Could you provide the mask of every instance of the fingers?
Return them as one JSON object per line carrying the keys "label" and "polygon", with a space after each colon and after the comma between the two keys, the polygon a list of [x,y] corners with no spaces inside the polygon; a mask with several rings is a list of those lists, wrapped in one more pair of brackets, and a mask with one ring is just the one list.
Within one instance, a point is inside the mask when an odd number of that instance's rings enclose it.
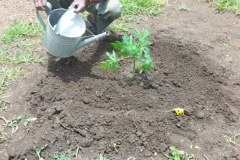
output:
{"label": "fingers", "polygon": [[73,12],[79,13],[80,12],[84,12],[85,10],[85,3],[82,2],[84,1],[79,0],[75,0],[70,6],[69,8],[74,7],[77,9]]}
{"label": "fingers", "polygon": [[45,7],[47,3],[47,0],[34,0],[35,4],[35,6],[38,10],[43,11],[45,10]]}
{"label": "fingers", "polygon": [[78,5],[77,9],[73,12],[79,13],[80,12],[84,12],[85,10],[85,6],[81,5]]}

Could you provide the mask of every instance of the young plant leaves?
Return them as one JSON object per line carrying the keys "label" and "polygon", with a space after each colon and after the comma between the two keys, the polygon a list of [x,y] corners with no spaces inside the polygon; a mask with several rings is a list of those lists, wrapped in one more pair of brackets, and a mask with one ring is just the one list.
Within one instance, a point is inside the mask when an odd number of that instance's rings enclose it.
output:
{"label": "young plant leaves", "polygon": [[[133,77],[135,76],[136,64],[136,59],[139,59],[140,63],[139,62],[137,70],[144,70],[148,71],[152,69],[153,67],[153,63],[149,53],[149,48],[148,46],[152,43],[146,39],[150,37],[150,32],[147,30],[143,29],[141,33],[136,27],[135,32],[136,39],[134,39],[132,35],[128,36],[127,34],[124,34],[122,42],[118,41],[112,44],[115,48],[116,49],[120,51],[118,55],[126,56],[124,57],[129,56],[133,61],[133,72],[132,70]],[[112,55],[108,52],[106,53],[109,58],[109,60],[105,61],[102,62],[101,67],[102,68],[114,71],[115,69],[120,67],[119,63],[118,62],[119,60],[114,51]]]}
{"label": "young plant leaves", "polygon": [[24,121],[24,125],[25,127],[29,125],[28,124],[32,122],[33,121],[37,120],[37,118],[35,117],[31,118],[26,119],[25,123]]}
{"label": "young plant leaves", "polygon": [[114,51],[113,52],[111,55],[109,52],[106,53],[109,58],[110,59],[102,62],[101,61],[102,65],[101,63],[101,68],[108,69],[108,70],[112,69],[110,70],[115,71],[116,68],[120,68],[120,65],[118,61],[119,61],[119,59],[116,55]]}

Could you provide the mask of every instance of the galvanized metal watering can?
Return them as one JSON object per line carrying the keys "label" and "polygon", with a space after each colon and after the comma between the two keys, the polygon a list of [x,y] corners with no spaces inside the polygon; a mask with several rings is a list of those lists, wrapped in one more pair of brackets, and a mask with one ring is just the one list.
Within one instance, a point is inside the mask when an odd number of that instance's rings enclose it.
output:
{"label": "galvanized metal watering can", "polygon": [[36,13],[39,20],[41,24],[45,31],[44,37],[43,40],[43,44],[45,48],[51,55],[64,58],[72,56],[76,51],[77,50],[93,42],[95,42],[107,36],[110,33],[106,32],[102,33],[98,35],[92,35],[94,36],[84,40],[84,36],[83,36],[86,31],[86,25],[84,21],[78,14],[74,12],[75,8],[74,7],[67,10],[68,9],[58,9],[52,10],[52,6],[48,1],[47,4],[45,12],[46,12],[48,16],[47,25],[44,23],[37,9]]}

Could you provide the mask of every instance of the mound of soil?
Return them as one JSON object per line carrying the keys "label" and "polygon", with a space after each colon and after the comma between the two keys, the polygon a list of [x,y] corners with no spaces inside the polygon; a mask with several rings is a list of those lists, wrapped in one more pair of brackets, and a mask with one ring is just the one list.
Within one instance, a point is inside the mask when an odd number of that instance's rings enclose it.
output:
{"label": "mound of soil", "polygon": [[[100,68],[100,62],[106,59],[105,53],[114,50],[110,43],[121,38],[121,36],[115,35],[78,51],[74,56],[66,59],[49,59],[47,75],[42,77],[29,91],[22,102],[28,109],[27,113],[39,118],[27,128],[26,136],[19,140],[13,141],[6,150],[9,160],[27,159],[31,160],[38,159],[33,146],[41,147],[48,143],[47,148],[41,154],[45,159],[49,159],[57,151],[62,152],[77,145],[81,148],[78,156],[79,160],[96,158],[101,153],[112,159],[126,159],[130,156],[134,156],[139,160],[144,160],[152,158],[157,159],[167,159],[169,146],[174,146],[189,153],[193,153],[198,159],[204,159],[203,154],[211,160],[224,159],[240,159],[239,148],[226,142],[222,135],[232,135],[233,131],[237,131],[240,124],[239,120],[240,104],[239,98],[230,89],[235,88],[239,89],[239,83],[230,79],[235,73],[212,59],[212,55],[216,52],[217,47],[191,39],[182,38],[175,35],[176,31],[170,27],[164,29],[155,24],[159,17],[155,17],[139,25],[143,27],[151,27],[151,43],[150,50],[154,65],[154,69],[149,72],[137,73],[135,78],[131,78],[131,61],[121,62],[122,68],[113,73]],[[187,109],[188,113],[184,116],[178,116],[170,110],[178,107]],[[165,16],[174,11],[170,6],[170,11],[164,14]],[[118,145],[117,150],[112,148],[113,143]],[[70,146],[66,141],[71,141]],[[195,5],[199,3],[194,1]]]}

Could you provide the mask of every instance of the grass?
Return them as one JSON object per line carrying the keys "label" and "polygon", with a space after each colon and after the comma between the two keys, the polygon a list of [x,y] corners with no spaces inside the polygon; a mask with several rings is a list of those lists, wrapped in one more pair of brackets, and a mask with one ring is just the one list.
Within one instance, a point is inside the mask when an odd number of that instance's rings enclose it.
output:
{"label": "grass", "polygon": [[215,5],[216,5],[216,11],[219,13],[223,13],[227,11],[232,11],[238,15],[240,15],[240,0],[203,0],[203,1],[211,3]]}
{"label": "grass", "polygon": [[240,15],[240,1],[238,0],[217,0],[216,7],[217,5],[217,12],[221,12],[220,13],[228,11],[232,11],[239,15]]}
{"label": "grass", "polygon": [[26,73],[26,71],[23,71],[20,64],[31,64],[35,66],[35,63],[42,63],[45,58],[34,55],[38,48],[41,41],[39,38],[41,38],[43,34],[43,30],[39,22],[27,20],[28,21],[21,21],[14,19],[11,24],[4,29],[0,36],[0,67],[1,65],[0,74],[0,100],[1,108],[6,110],[10,103],[6,100],[6,96],[3,100],[3,95],[11,84],[11,80],[16,79]]}
{"label": "grass", "polygon": [[12,25],[11,23],[10,27],[6,28],[3,34],[0,38],[0,43],[3,44],[8,44],[10,45],[14,43],[12,42],[17,42],[25,40],[29,37],[40,36],[42,35],[43,31],[41,28],[40,24],[36,22],[26,21],[27,22],[22,22],[17,20],[13,20]]}
{"label": "grass", "polygon": [[12,106],[9,101],[8,101],[5,99],[9,97],[7,96],[1,96],[0,99],[0,108],[4,111],[8,111],[10,106],[11,109],[12,107]]}
{"label": "grass", "polygon": [[133,28],[126,22],[131,21],[136,21],[138,22],[141,16],[145,15],[149,16],[153,16],[156,15],[162,11],[162,6],[168,3],[170,1],[168,0],[134,0],[136,1],[130,0],[120,0],[123,6],[123,12],[121,18],[120,18],[116,21],[115,21],[109,26],[109,30],[114,32],[115,31],[127,31],[127,29]]}
{"label": "grass", "polygon": [[181,4],[177,9],[179,11],[186,11],[190,12],[190,8],[186,5],[185,4]]}

